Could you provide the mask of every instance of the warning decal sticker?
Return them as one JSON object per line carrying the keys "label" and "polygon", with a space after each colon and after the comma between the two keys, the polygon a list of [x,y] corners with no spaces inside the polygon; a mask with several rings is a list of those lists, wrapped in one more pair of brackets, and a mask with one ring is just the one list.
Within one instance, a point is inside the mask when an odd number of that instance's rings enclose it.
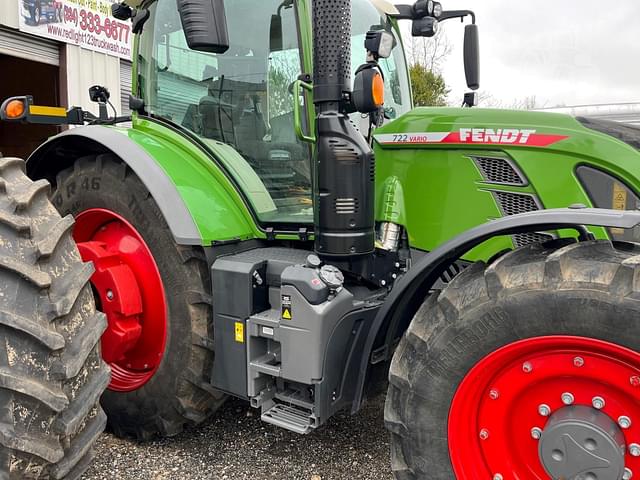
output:
{"label": "warning decal sticker", "polygon": [[244,343],[244,324],[241,322],[235,322],[235,341],[239,343]]}
{"label": "warning decal sticker", "polygon": [[281,314],[282,319],[286,320],[290,320],[292,319],[292,315],[291,298],[289,295],[282,295],[281,299],[281,303],[282,307]]}

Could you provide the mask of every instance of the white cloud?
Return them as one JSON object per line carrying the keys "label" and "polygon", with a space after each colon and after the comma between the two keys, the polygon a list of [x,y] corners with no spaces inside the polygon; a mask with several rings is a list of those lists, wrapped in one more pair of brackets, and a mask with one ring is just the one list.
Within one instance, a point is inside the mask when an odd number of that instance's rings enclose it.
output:
{"label": "white cloud", "polygon": [[[593,0],[441,0],[446,10],[472,8],[477,13],[481,42],[481,89],[507,104],[517,99],[534,96],[540,104],[548,106],[640,101],[640,2],[636,0],[620,0],[613,2]],[[463,26],[453,19],[445,24],[445,30],[454,48],[451,55],[442,67],[446,82],[452,87],[451,100],[461,99],[465,89],[462,61]],[[410,34],[406,25],[402,31]]]}

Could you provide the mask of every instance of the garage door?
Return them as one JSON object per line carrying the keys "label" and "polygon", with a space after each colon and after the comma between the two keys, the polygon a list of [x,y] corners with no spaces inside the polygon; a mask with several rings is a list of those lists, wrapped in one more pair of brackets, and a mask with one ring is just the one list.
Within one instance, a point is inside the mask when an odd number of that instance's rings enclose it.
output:
{"label": "garage door", "polygon": [[121,97],[121,107],[122,115],[130,115],[129,104],[129,95],[131,94],[132,86],[132,71],[131,62],[124,60],[120,60],[120,75]]}
{"label": "garage door", "polygon": [[40,38],[2,27],[0,27],[0,54],[4,54],[29,60],[52,65],[59,66],[59,46],[57,42]]}

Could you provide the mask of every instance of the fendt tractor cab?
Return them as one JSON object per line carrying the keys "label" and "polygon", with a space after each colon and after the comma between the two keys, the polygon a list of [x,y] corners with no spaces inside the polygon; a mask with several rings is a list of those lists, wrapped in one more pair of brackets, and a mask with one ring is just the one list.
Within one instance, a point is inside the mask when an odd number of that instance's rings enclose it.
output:
{"label": "fendt tractor cab", "polygon": [[115,29],[129,21],[136,36],[131,117],[109,117],[109,91],[96,85],[90,93],[101,109],[97,117],[79,108],[38,107],[28,96],[6,99],[0,110],[4,121],[81,125],[48,140],[26,161],[0,158],[0,330],[6,347],[0,361],[2,413],[0,478],[79,478],[91,458],[91,446],[108,421],[115,434],[143,439],[178,434],[184,426],[205,421],[230,394],[250,402],[265,422],[302,434],[311,433],[340,410],[358,411],[381,377],[389,375],[385,422],[391,434],[391,466],[397,479],[629,479],[640,472],[640,246],[640,130],[623,125],[547,113],[459,108],[413,108],[398,22],[411,21],[414,36],[434,36],[439,23],[452,17],[465,20],[465,64],[469,88],[478,88],[478,32],[472,11],[445,11],[440,3],[421,0],[410,6],[394,6],[380,0],[131,0],[113,7]]}

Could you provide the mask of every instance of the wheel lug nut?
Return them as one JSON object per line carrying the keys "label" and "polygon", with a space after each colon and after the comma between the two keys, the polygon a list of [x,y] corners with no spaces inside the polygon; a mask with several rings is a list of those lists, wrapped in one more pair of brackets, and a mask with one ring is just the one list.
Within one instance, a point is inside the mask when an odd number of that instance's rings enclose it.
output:
{"label": "wheel lug nut", "polygon": [[578,356],[576,356],[575,358],[574,356],[573,362],[574,366],[578,367],[582,367],[584,364],[585,363],[583,358]]}
{"label": "wheel lug nut", "polygon": [[634,375],[630,377],[630,384],[634,387],[639,387],[640,385],[640,376]]}
{"label": "wheel lug nut", "polygon": [[569,393],[570,392],[566,392],[561,395],[562,402],[566,405],[571,405],[573,404],[575,399],[574,398],[573,394]]}
{"label": "wheel lug nut", "polygon": [[[627,429],[630,428],[631,424],[632,423],[630,418],[626,416],[621,416],[618,418],[618,422],[619,426],[623,429]],[[640,451],[639,449],[639,453],[640,455]]]}
{"label": "wheel lug nut", "polygon": [[629,480],[633,477],[633,473],[630,468],[625,468],[624,471],[622,479],[625,480]]}
{"label": "wheel lug nut", "polygon": [[600,410],[600,409],[604,408],[605,404],[605,400],[601,397],[599,396],[595,396],[597,397],[593,397],[592,402],[592,406],[596,409]]}
{"label": "wheel lug nut", "polygon": [[640,445],[639,445],[636,443],[632,443],[631,445],[630,443],[628,450],[629,450],[629,454],[634,457],[640,457]]}
{"label": "wheel lug nut", "polygon": [[112,300],[113,300],[114,296],[114,294],[112,290],[107,290],[106,295],[107,299]]}
{"label": "wheel lug nut", "polygon": [[538,408],[538,413],[542,416],[546,417],[550,415],[551,411],[550,407],[549,406],[545,404],[541,404]]}
{"label": "wheel lug nut", "polygon": [[531,429],[531,437],[536,440],[538,440],[540,439],[542,435],[542,431],[540,428],[536,427],[535,427]]}
{"label": "wheel lug nut", "polygon": [[496,389],[491,389],[489,393],[489,395],[492,400],[496,400],[499,398],[500,394],[498,390]]}
{"label": "wheel lug nut", "polygon": [[524,362],[522,366],[522,368],[523,372],[528,373],[530,373],[533,369],[533,367],[531,363],[529,362]]}
{"label": "wheel lug nut", "polygon": [[482,428],[479,434],[480,439],[483,440],[487,440],[489,437],[489,430]]}

